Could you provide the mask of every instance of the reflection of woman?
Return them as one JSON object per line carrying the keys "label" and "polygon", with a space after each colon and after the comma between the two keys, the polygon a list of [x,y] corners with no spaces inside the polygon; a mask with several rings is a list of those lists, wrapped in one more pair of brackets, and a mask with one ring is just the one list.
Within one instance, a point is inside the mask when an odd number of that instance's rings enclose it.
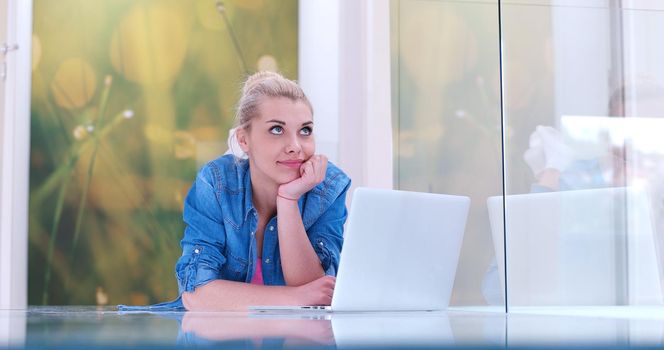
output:
{"label": "reflection of woman", "polygon": [[242,313],[206,313],[188,312],[183,315],[181,323],[181,333],[178,344],[183,346],[202,345],[208,342],[222,342],[221,345],[228,341],[242,341],[247,342],[245,348],[249,348],[280,344],[285,348],[289,346],[314,346],[335,345],[335,340],[331,320],[322,315],[308,315],[294,316],[299,318],[291,318],[287,316],[249,315]]}
{"label": "reflection of woman", "polygon": [[184,220],[187,226],[181,244],[183,252],[176,265],[176,271],[182,305],[189,310],[218,310],[243,309],[251,305],[330,305],[343,238],[342,231],[346,219],[345,196],[351,181],[340,169],[328,162],[325,156],[315,154],[313,130],[313,111],[310,103],[298,84],[275,73],[260,72],[250,76],[245,83],[237,109],[237,143],[248,159],[226,155],[210,162],[201,169],[185,201]]}

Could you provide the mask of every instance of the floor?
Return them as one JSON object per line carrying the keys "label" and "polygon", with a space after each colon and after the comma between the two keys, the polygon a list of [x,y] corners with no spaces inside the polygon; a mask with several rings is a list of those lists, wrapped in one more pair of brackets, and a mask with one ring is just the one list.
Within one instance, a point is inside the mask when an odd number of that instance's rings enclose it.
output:
{"label": "floor", "polygon": [[224,312],[194,313],[171,312],[163,313],[121,313],[112,308],[56,306],[50,307],[31,307],[26,310],[0,310],[0,348],[129,348],[172,347],[273,348],[303,347],[308,348],[443,348],[447,347],[486,348],[549,348],[556,347],[595,348],[664,347],[664,308],[635,307],[587,308],[515,308],[507,315],[499,308],[452,308],[444,312],[415,312],[341,313],[335,314],[290,312],[268,313],[240,313]]}

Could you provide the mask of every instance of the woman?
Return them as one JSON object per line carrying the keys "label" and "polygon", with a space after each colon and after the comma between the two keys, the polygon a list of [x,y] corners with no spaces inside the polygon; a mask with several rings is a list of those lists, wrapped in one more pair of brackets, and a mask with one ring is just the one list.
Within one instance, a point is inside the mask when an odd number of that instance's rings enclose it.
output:
{"label": "woman", "polygon": [[235,136],[246,160],[228,154],[210,162],[201,169],[185,201],[184,220],[187,226],[181,244],[183,252],[175,267],[182,303],[187,310],[239,310],[251,305],[330,305],[343,240],[342,233],[347,214],[344,200],[351,181],[341,170],[328,162],[326,156],[315,154],[312,106],[298,84],[276,73],[260,72],[248,77],[237,107]]}

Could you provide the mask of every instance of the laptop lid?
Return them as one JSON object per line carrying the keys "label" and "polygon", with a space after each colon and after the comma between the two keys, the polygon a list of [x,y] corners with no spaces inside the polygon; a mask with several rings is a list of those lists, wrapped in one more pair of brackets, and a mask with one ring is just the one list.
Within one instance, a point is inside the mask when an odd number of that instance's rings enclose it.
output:
{"label": "laptop lid", "polygon": [[448,307],[456,271],[470,202],[469,197],[379,189],[357,188],[354,193],[350,210],[332,304],[333,311],[426,310],[439,310]]}

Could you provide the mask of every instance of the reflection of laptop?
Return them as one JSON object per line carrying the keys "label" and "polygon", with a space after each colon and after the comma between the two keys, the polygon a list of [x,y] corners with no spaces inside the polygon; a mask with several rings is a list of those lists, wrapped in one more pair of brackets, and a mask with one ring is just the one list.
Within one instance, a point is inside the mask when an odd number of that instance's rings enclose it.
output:
{"label": "reflection of laptop", "polygon": [[397,313],[346,313],[334,314],[331,320],[337,349],[350,348],[364,348],[368,347],[383,348],[397,348],[448,347],[454,344],[454,338],[447,313],[443,312],[412,313],[408,312],[401,312]]}
{"label": "reflection of laptop", "polygon": [[304,306],[288,307],[276,307],[256,306],[249,308],[257,311],[321,309],[339,311],[376,311],[441,310],[448,306],[452,289],[470,201],[468,197],[366,188],[359,188],[355,190],[345,233],[345,239],[331,307]]}
{"label": "reflection of laptop", "polygon": [[[325,312],[294,312],[259,312],[248,314],[247,323],[237,331],[245,334],[252,333],[252,338],[260,338],[260,329],[273,329],[272,324],[279,329],[285,339],[293,338],[301,342],[305,339],[317,345],[326,344],[335,345],[336,349],[365,347],[383,348],[396,348],[448,347],[455,344],[456,333],[451,325],[452,320],[460,324],[461,339],[472,336],[474,341],[477,341],[476,327],[491,327],[497,329],[504,329],[504,316],[488,317],[484,313],[480,316],[464,311],[461,318],[451,311],[429,312],[341,312],[337,313]],[[219,323],[207,313],[186,313],[190,317],[204,318],[198,324],[212,324]],[[223,323],[225,316],[214,316]],[[502,338],[500,344],[505,344]]]}
{"label": "reflection of laptop", "polygon": [[[510,195],[506,196],[505,223],[507,242],[507,273],[509,304],[515,306],[662,304],[662,297],[648,199],[641,189],[627,187]],[[504,275],[503,196],[488,198],[488,207],[502,290],[504,291]]]}

